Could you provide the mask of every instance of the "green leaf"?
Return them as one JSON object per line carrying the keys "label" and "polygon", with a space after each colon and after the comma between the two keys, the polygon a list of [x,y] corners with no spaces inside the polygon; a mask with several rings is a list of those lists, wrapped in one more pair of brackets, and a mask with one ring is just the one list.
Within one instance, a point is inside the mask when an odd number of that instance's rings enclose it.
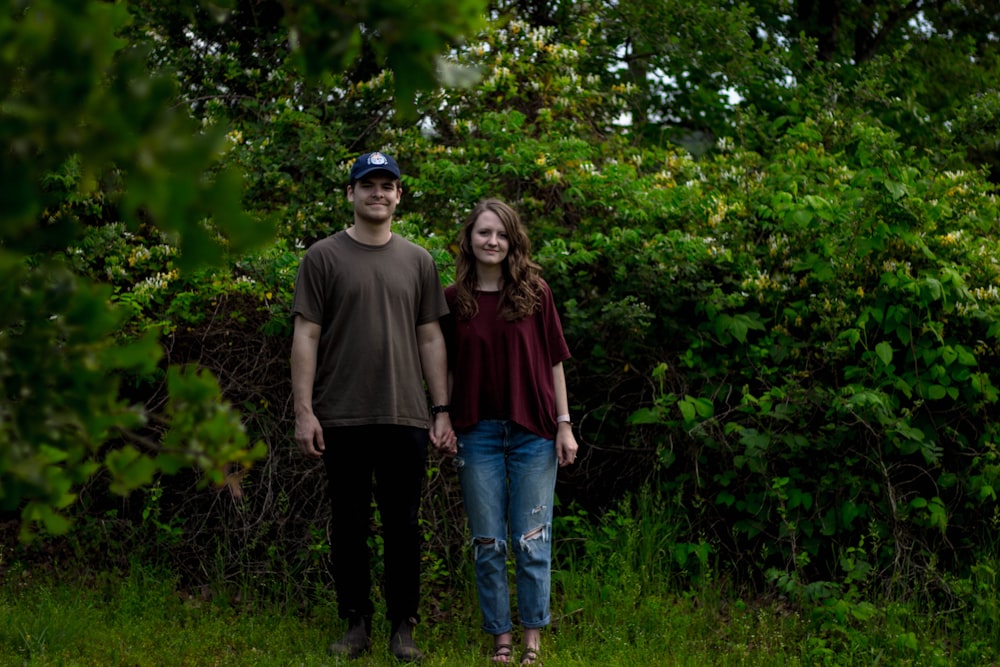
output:
{"label": "green leaf", "polygon": [[110,487],[113,492],[124,496],[130,491],[151,483],[157,468],[153,460],[137,451],[134,447],[127,445],[120,449],[110,451],[105,458],[105,464],[112,476]]}
{"label": "green leaf", "polygon": [[692,397],[686,395],[685,398],[677,403],[680,410],[684,421],[689,423],[694,421],[696,416],[696,411]]}
{"label": "green leaf", "polygon": [[883,183],[894,199],[900,199],[907,195],[909,188],[904,184],[888,179],[886,179]]}
{"label": "green leaf", "polygon": [[958,356],[957,351],[951,346],[945,345],[940,348],[940,356],[945,364],[950,364],[956,360]]}
{"label": "green leaf", "polygon": [[948,516],[947,509],[944,503],[940,498],[935,496],[931,500],[929,507],[930,522],[932,526],[937,527],[943,534],[946,530],[948,525]]}
{"label": "green leaf", "polygon": [[974,353],[965,346],[963,345],[956,345],[955,348],[958,354],[958,363],[964,366],[973,367],[978,366],[978,361]]}
{"label": "green leaf", "polygon": [[[878,608],[872,603],[866,601],[862,601],[851,605],[851,614],[854,619],[862,622],[871,620],[878,615]],[[917,649],[915,645],[913,649]]]}
{"label": "green leaf", "polygon": [[846,340],[853,347],[861,340],[861,331],[856,328],[851,328],[843,331],[838,334],[838,340],[841,339]]}
{"label": "green leaf", "polygon": [[861,515],[861,510],[856,504],[849,500],[840,505],[840,517],[842,524],[845,528],[850,528],[854,520]]}
{"label": "green leaf", "polygon": [[662,423],[663,416],[660,410],[655,408],[641,408],[633,412],[628,418],[628,423],[633,424],[655,424]]}
{"label": "green leaf", "polygon": [[932,384],[927,388],[926,397],[932,400],[939,400],[945,397],[947,392],[945,387],[936,384]]}
{"label": "green leaf", "polygon": [[883,341],[876,345],[876,353],[878,357],[882,362],[884,366],[888,366],[892,363],[893,350],[892,346],[887,342]]}
{"label": "green leaf", "polygon": [[810,224],[814,217],[813,213],[807,209],[793,209],[786,214],[785,220],[787,224],[796,227],[804,228]]}
{"label": "green leaf", "polygon": [[731,493],[727,491],[721,491],[716,498],[716,504],[722,505],[728,507],[732,507],[735,501],[735,496]]}
{"label": "green leaf", "polygon": [[[71,522],[64,516],[56,511],[53,507],[38,501],[31,501],[24,509],[22,515],[26,524],[35,523],[40,523],[44,526],[45,530],[54,535],[61,535],[67,533],[71,526]],[[26,535],[22,533],[22,540]]]}

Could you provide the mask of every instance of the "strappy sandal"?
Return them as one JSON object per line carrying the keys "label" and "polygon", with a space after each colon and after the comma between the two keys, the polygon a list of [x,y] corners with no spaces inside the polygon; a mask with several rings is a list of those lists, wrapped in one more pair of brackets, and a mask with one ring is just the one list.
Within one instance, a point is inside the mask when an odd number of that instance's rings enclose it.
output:
{"label": "strappy sandal", "polygon": [[512,644],[506,643],[499,643],[494,645],[491,660],[493,663],[502,664],[510,664],[513,656],[513,648]]}
{"label": "strappy sandal", "polygon": [[537,667],[542,667],[542,662],[539,655],[539,649],[528,647],[526,647],[523,651],[520,662],[520,666],[529,665]]}

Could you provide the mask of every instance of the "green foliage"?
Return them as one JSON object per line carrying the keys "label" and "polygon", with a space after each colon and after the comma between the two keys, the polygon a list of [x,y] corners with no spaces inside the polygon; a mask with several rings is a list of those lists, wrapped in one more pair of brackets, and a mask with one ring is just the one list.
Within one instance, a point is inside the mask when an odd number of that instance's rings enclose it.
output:
{"label": "green foliage", "polygon": [[[175,440],[194,439],[156,457],[137,448],[143,441],[135,435],[149,420],[146,410],[123,399],[121,381],[126,375],[150,376],[162,354],[154,335],[146,334],[119,342],[118,335],[127,313],[111,305],[112,288],[97,284],[76,273],[95,260],[85,254],[101,243],[132,250],[127,266],[157,255],[129,239],[151,222],[164,235],[175,240],[157,260],[159,267],[185,269],[221,258],[223,249],[239,252],[267,237],[267,226],[251,224],[239,205],[242,190],[235,170],[208,171],[215,161],[221,134],[199,131],[193,120],[174,105],[175,85],[167,78],[146,71],[141,49],[116,36],[131,20],[124,4],[35,2],[12,5],[0,17],[0,31],[6,36],[3,60],[4,97],[0,105],[0,135],[11,149],[0,158],[0,230],[3,240],[0,281],[4,286],[1,346],[3,402],[1,471],[3,509],[21,509],[26,537],[36,524],[56,534],[69,528],[64,510],[76,499],[75,489],[101,470],[107,472],[111,489],[121,493],[150,482],[157,471],[195,464],[210,472],[231,460],[243,464],[263,454],[261,448],[247,449],[240,421],[229,414],[213,380],[171,373],[169,411]],[[129,274],[120,253],[101,267],[112,286]],[[101,221],[79,246],[71,246],[94,221]],[[205,424],[193,424],[200,410]]]}
{"label": "green foliage", "polygon": [[367,0],[354,0],[340,3],[292,2],[285,4],[285,17],[290,29],[290,40],[299,68],[312,78],[329,73],[338,74],[352,65],[361,55],[363,44],[372,50],[378,65],[392,71],[396,97],[405,116],[412,116],[414,95],[419,91],[431,88],[438,82],[439,55],[454,44],[455,40],[476,30],[482,23],[486,4],[484,0],[434,0],[417,3],[400,0],[374,2]]}
{"label": "green foliage", "polygon": [[[430,251],[449,282],[458,223],[479,197],[506,197],[528,222],[535,254],[552,286],[575,359],[566,366],[585,464],[561,477],[560,496],[573,511],[560,527],[576,537],[573,557],[620,569],[627,590],[639,589],[643,563],[654,562],[670,580],[702,583],[713,563],[740,584],[778,591],[808,612],[817,634],[806,662],[832,661],[847,645],[858,659],[878,652],[848,640],[865,622],[884,622],[894,656],[933,664],[935,648],[900,621],[906,603],[919,598],[982,622],[984,637],[994,616],[982,541],[996,529],[1000,270],[995,222],[1000,215],[987,169],[996,155],[995,39],[956,4],[923,4],[889,16],[885,2],[866,13],[840,12],[841,32],[827,34],[815,2],[792,15],[773,1],[735,7],[707,3],[16,3],[0,19],[0,502],[53,530],[64,529],[71,502],[104,518],[118,504],[87,480],[132,495],[152,483],[144,514],[119,517],[150,530],[165,560],[181,563],[184,577],[231,581],[246,572],[276,586],[284,595],[323,590],[322,555],[328,547],[321,476],[298,457],[289,442],[288,316],[296,269],[304,247],[349,222],[343,191],[351,159],[379,147],[396,155],[405,171],[396,230]],[[435,497],[424,524],[435,605],[447,605],[455,572],[463,572],[463,535],[456,485],[440,468],[429,477]],[[638,500],[677,519],[668,535],[616,504],[651,481],[656,497]],[[617,641],[640,638],[662,603],[651,602],[629,633],[600,627]],[[435,89],[433,69],[480,76],[471,86]],[[873,600],[891,599],[904,607],[872,611]],[[925,23],[899,18],[921,5]],[[273,229],[278,238],[267,247],[251,249]]]}
{"label": "green foliage", "polygon": [[[828,128],[809,122],[788,131],[785,150],[754,187],[731,193],[718,207],[725,212],[725,231],[717,241],[730,275],[709,289],[676,295],[671,303],[694,317],[661,340],[659,374],[653,406],[633,412],[632,424],[661,424],[676,435],[663,441],[664,493],[698,499],[703,521],[722,519],[733,531],[716,535],[760,567],[776,567],[781,576],[815,581],[841,580],[837,555],[869,533],[878,547],[870,555],[870,568],[895,570],[891,579],[872,583],[902,592],[936,573],[920,563],[959,562],[980,551],[975,544],[996,504],[996,426],[990,417],[997,401],[996,268],[991,259],[997,238],[979,222],[996,215],[994,198],[984,196],[973,206],[967,198],[990,189],[972,174],[941,172],[901,154],[891,135],[856,124],[843,144],[823,137],[836,137],[838,120]],[[665,265],[680,266],[686,257],[658,256]],[[689,444],[680,449],[674,442],[682,436]],[[651,292],[648,272],[640,278]]]}
{"label": "green foliage", "polygon": [[[227,134],[226,113],[237,105],[182,100],[187,92],[167,70],[203,73],[202,85],[224,71],[216,92],[262,75],[232,65],[246,56],[245,44],[229,42],[201,57],[171,58],[155,45],[192,37],[184,22],[219,26],[231,10],[242,19],[255,10],[237,2],[226,7],[190,2],[163,8],[142,3],[62,2],[13,2],[0,15],[0,91],[0,139],[7,148],[0,157],[0,281],[4,306],[0,329],[0,508],[21,511],[25,538],[39,525],[56,534],[69,529],[69,507],[88,480],[103,475],[112,491],[123,495],[152,482],[158,475],[192,467],[201,471],[200,483],[228,487],[239,471],[267,454],[263,442],[251,444],[242,419],[224,398],[215,375],[176,364],[169,338],[180,327],[204,326],[220,303],[238,304],[224,313],[228,324],[240,326],[265,318],[262,330],[284,332],[286,322],[274,319],[291,294],[290,265],[279,256],[246,254],[273,235],[275,206],[243,205],[245,196],[270,191],[277,183],[294,194],[295,184],[265,168],[256,190],[243,191],[246,152],[226,155],[227,149],[245,147],[237,129]],[[442,15],[441,6],[352,3],[345,23],[332,23],[346,35],[359,34],[358,22],[366,22],[378,58],[397,67],[402,101],[431,85],[435,55],[479,20],[481,4],[469,1]],[[262,12],[278,9],[309,72],[339,75],[360,44],[322,46],[331,35],[316,18],[335,8],[306,3],[257,7]],[[271,98],[271,109],[285,107],[275,126],[277,144],[294,135],[310,153],[323,143],[309,114],[296,113],[286,98]],[[283,44],[273,22],[257,34],[260,47]],[[242,261],[236,273],[203,268]],[[266,287],[260,287],[249,271],[268,271]],[[237,95],[248,110],[259,104]],[[411,19],[428,29],[408,30]],[[299,153],[278,155],[288,163]]]}
{"label": "green foliage", "polygon": [[[231,170],[204,176],[215,161],[222,137],[219,132],[202,132],[175,104],[175,87],[169,78],[147,72],[139,45],[131,45],[116,35],[131,21],[125,4],[78,2],[15,3],[0,18],[0,31],[7,36],[3,62],[4,98],[0,138],[11,148],[0,162],[0,210],[4,210],[2,228],[8,251],[58,247],[73,238],[74,217],[61,211],[63,190],[50,187],[52,175],[70,168],[76,177],[71,189],[88,194],[100,188],[114,198],[127,223],[135,225],[144,217],[180,239],[181,261],[186,267],[220,257],[220,235],[236,251],[267,239],[266,228],[251,224],[239,206],[239,176]],[[32,230],[41,219],[47,223],[38,230]]]}
{"label": "green foliage", "polygon": [[[220,99],[202,107],[209,124],[233,117],[225,160],[249,175],[248,209],[278,221],[279,244],[235,262],[232,271],[172,277],[152,290],[138,288],[141,272],[122,279],[117,299],[131,306],[136,333],[154,325],[166,334],[172,359],[210,365],[236,406],[252,406],[252,426],[272,448],[267,469],[250,471],[241,481],[267,533],[301,506],[321,522],[325,508],[309,494],[269,501],[254,494],[254,488],[293,488],[301,495],[301,464],[288,449],[286,369],[279,364],[294,268],[303,246],[347,223],[342,188],[352,155],[373,146],[391,150],[404,165],[404,196],[396,231],[429,248],[448,281],[456,227],[476,198],[499,194],[515,204],[528,222],[536,254],[556,295],[575,358],[567,368],[588,467],[565,478],[560,492],[571,505],[599,513],[652,477],[662,498],[683,508],[686,520],[667,546],[653,551],[693,579],[706,556],[725,553],[732,569],[752,583],[798,591],[796,600],[807,605],[828,598],[855,605],[872,592],[912,595],[972,559],[996,501],[995,426],[997,333],[996,200],[988,183],[947,145],[929,155],[870,108],[897,104],[883,81],[898,61],[882,57],[852,71],[803,51],[784,55],[768,50],[728,62],[730,81],[747,98],[738,111],[711,102],[712,131],[730,123],[733,135],[716,140],[702,159],[633,132],[621,122],[640,94],[622,77],[601,77],[596,63],[613,61],[614,31],[576,5],[564,25],[540,26],[506,4],[483,31],[449,53],[449,62],[482,72],[475,88],[428,91],[417,97],[420,125],[357,110],[385,109],[393,88],[388,71],[358,67],[323,92],[300,85],[283,61],[266,85],[281,93],[246,104]],[[430,522],[435,585],[460,568],[455,489],[448,484]],[[220,49],[217,57],[230,85],[251,90],[264,83],[239,49]],[[670,39],[693,52],[722,19],[709,8],[690,8],[712,20]],[[652,48],[671,25],[651,15],[645,39]],[[146,269],[170,276],[170,255],[150,252]],[[797,58],[800,79],[774,76]],[[689,91],[713,85],[703,77],[676,85]],[[225,371],[222,359],[238,360],[244,373]],[[205,512],[201,505],[177,502],[176,511]],[[266,568],[272,555],[261,553],[251,569]],[[695,109],[700,94],[676,93]],[[754,20],[742,11],[726,29]],[[298,539],[288,551],[316,551]],[[106,259],[93,267],[127,264]]]}
{"label": "green foliage", "polygon": [[113,338],[121,315],[106,308],[111,290],[82,283],[58,265],[47,265],[44,270],[8,270],[2,287],[4,308],[0,352],[3,363],[0,384],[7,395],[0,408],[3,426],[0,468],[4,481],[0,495],[3,510],[14,510],[27,498],[22,514],[28,522],[39,522],[52,532],[64,532],[68,522],[60,512],[77,498],[73,488],[85,481],[99,468],[94,456],[102,444],[120,429],[139,427],[143,415],[119,400],[118,393],[121,372],[149,373],[161,354],[154,337],[148,336],[126,345],[116,345]]}

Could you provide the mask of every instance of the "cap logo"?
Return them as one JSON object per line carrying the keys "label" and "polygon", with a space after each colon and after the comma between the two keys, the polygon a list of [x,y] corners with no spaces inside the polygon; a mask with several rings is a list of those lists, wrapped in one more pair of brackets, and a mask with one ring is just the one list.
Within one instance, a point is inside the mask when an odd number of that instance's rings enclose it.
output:
{"label": "cap logo", "polygon": [[385,171],[392,175],[395,179],[400,179],[400,173],[398,165],[391,156],[377,151],[364,154],[358,157],[351,170],[350,175],[351,183],[362,178],[374,171]]}

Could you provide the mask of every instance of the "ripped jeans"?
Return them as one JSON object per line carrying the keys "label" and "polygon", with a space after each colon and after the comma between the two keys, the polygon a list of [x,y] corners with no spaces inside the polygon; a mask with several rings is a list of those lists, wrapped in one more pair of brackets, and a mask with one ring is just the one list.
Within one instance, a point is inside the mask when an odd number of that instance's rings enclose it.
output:
{"label": "ripped jeans", "polygon": [[483,420],[473,427],[458,434],[458,452],[454,462],[458,473],[472,537],[477,588],[484,629],[488,634],[497,635],[513,630],[507,575],[507,544],[513,545],[517,599],[520,623],[524,628],[542,628],[550,623],[549,605],[551,572],[551,528],[555,485],[558,465],[554,441],[540,437],[507,420]]}

